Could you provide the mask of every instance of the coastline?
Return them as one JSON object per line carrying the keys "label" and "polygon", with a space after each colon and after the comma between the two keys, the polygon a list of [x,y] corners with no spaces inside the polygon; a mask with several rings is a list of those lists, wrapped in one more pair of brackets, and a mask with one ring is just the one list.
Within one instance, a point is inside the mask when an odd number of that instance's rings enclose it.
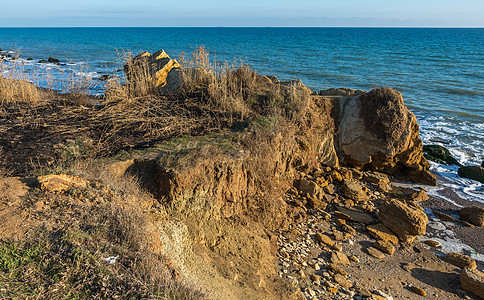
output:
{"label": "coastline", "polygon": [[[36,103],[4,102],[2,152],[7,159],[2,166],[25,178],[6,177],[8,181],[30,182],[21,197],[6,195],[1,212],[16,215],[25,206],[37,214],[49,209],[49,202],[59,200],[91,206],[92,193],[103,193],[98,203],[110,198],[109,175],[107,181],[77,168],[83,164],[101,165],[115,173],[134,177],[147,197],[143,213],[163,223],[156,223],[162,236],[155,235],[164,250],[157,250],[172,260],[174,267],[185,272],[181,276],[187,280],[197,277],[211,293],[221,296],[230,294],[230,290],[216,290],[226,283],[240,296],[247,292],[257,297],[269,292],[276,299],[299,291],[308,298],[315,292],[328,295],[335,294],[342,299],[368,293],[389,299],[388,294],[409,297],[417,293],[410,288],[416,283],[433,292],[456,298],[473,295],[459,288],[458,276],[460,269],[442,260],[442,256],[420,241],[437,237],[445,251],[458,251],[477,260],[477,269],[483,271],[482,248],[483,227],[466,227],[456,222],[442,222],[430,212],[437,211],[456,217],[461,206],[484,206],[462,198],[448,186],[448,178],[437,176],[437,181],[445,185],[437,192],[429,187],[430,200],[414,203],[413,192],[400,194],[402,206],[430,222],[418,234],[401,231],[395,244],[397,252],[377,258],[367,251],[378,240],[368,235],[366,225],[382,224],[383,207],[394,197],[389,179],[402,178],[434,184],[427,160],[423,157],[416,119],[403,103],[400,93],[388,88],[376,89],[369,92],[346,89],[333,89],[314,94],[300,82],[280,82],[277,77],[263,76],[244,68],[226,72],[226,79],[245,83],[232,90],[229,100],[238,99],[237,106],[230,106],[231,102],[215,102],[207,86],[219,79],[209,72],[187,71],[195,78],[187,92],[180,88],[179,68],[164,52],[137,58],[163,60],[163,67],[168,65],[161,87],[152,87],[143,95],[144,81],[120,85],[108,94],[112,99],[92,106],[92,98],[85,94],[48,94],[49,101]],[[305,250],[287,258],[278,248],[282,266],[290,260],[300,269],[291,269],[288,276],[272,274],[275,244],[287,240],[293,245],[314,246],[319,253],[309,253],[325,267],[301,259]],[[330,263],[338,253],[360,257],[342,271]],[[387,282],[373,270],[384,274],[397,267],[405,280]],[[57,180],[68,178],[67,188],[51,187],[44,171]],[[331,247],[318,238],[314,228],[329,236]],[[472,246],[476,253],[455,245],[459,240]],[[282,293],[280,277],[293,287]],[[370,291],[357,289],[359,283],[374,285]],[[446,275],[434,281],[427,280],[433,272]],[[22,236],[13,225],[9,234]],[[443,282],[450,278],[452,282],[450,290]],[[403,134],[395,133],[394,120]],[[46,201],[34,197],[36,193],[50,200]],[[255,105],[257,99],[273,99]],[[60,201],[54,209],[62,210],[64,206]],[[168,236],[180,238],[180,244],[171,240]],[[409,259],[420,261],[411,268]],[[279,98],[294,101],[288,105]],[[423,185],[406,184],[417,189]],[[234,122],[234,116],[241,116],[240,121]]]}

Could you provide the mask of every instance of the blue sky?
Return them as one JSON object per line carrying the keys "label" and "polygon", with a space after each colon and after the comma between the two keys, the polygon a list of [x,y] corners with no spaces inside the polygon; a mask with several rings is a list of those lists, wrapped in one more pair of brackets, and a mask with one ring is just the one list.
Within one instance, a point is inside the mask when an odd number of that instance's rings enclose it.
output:
{"label": "blue sky", "polygon": [[0,26],[148,26],[321,26],[386,26],[451,27],[484,27],[484,0],[322,0],[240,0],[236,1],[218,0],[161,0],[50,0],[11,0],[0,3]]}

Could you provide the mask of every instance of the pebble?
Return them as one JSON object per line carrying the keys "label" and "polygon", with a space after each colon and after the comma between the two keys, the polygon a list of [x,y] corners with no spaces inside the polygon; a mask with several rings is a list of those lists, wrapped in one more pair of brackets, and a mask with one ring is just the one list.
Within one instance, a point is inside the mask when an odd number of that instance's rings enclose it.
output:
{"label": "pebble", "polygon": [[417,294],[425,297],[426,295],[427,297],[427,294],[425,290],[419,287],[415,286],[411,286],[410,289]]}

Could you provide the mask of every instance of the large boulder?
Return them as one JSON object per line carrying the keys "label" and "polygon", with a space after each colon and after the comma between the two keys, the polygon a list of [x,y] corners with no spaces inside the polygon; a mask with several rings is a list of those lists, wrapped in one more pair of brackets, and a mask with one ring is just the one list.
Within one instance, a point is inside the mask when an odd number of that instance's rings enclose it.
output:
{"label": "large boulder", "polygon": [[143,84],[146,79],[158,89],[162,92],[174,93],[178,91],[182,84],[182,73],[180,64],[175,60],[170,58],[163,49],[151,54],[148,52],[144,52],[129,60],[124,66],[124,70],[128,80],[132,85]]}
{"label": "large boulder", "polygon": [[423,146],[419,136],[419,127],[414,114],[407,109],[403,102],[401,94],[389,88],[377,88],[367,93],[357,94],[339,100],[340,107],[339,112],[339,134],[337,138],[342,155],[350,166],[374,170],[392,174],[405,171],[412,181],[436,186],[436,179],[428,170],[430,165],[422,153]]}
{"label": "large boulder", "polygon": [[461,219],[463,219],[477,226],[484,226],[484,208],[483,208],[475,206],[471,207],[466,207],[462,209],[461,210],[459,214]]}
{"label": "large boulder", "polygon": [[484,299],[484,273],[481,272],[475,269],[469,269],[465,268],[461,273],[460,278],[461,285],[464,290],[468,291],[481,298]]}
{"label": "large boulder", "polygon": [[484,183],[484,167],[480,166],[465,166],[458,169],[458,175],[461,177],[472,179],[478,181],[482,183]]}
{"label": "large boulder", "polygon": [[416,204],[409,205],[401,201],[393,199],[391,199],[380,206],[379,216],[381,223],[397,235],[402,242],[410,242],[414,240],[417,235],[424,235],[426,232],[426,226],[428,221],[428,217],[421,208],[421,207]]}

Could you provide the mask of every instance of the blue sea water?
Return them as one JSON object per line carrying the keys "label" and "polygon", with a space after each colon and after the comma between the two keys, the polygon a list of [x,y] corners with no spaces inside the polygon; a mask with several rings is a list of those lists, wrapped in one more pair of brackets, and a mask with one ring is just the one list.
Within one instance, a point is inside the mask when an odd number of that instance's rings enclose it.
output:
{"label": "blue sea water", "polygon": [[[189,53],[202,44],[210,51],[213,58],[219,61],[241,59],[262,74],[273,74],[282,79],[300,79],[313,90],[341,87],[369,90],[375,87],[390,86],[402,93],[406,104],[416,115],[421,128],[421,136],[425,144],[439,143],[448,147],[463,164],[480,164],[484,158],[484,29],[414,28],[0,28],[0,49],[19,55],[29,72],[37,72],[40,85],[59,84],[61,77],[82,77],[93,79],[92,93],[99,93],[102,83],[96,80],[101,74],[112,74],[123,67],[118,52],[129,51],[136,54],[143,50],[153,52],[163,48],[173,59],[184,53]],[[66,65],[40,64],[36,62],[49,57],[59,58]],[[49,74],[50,78],[45,78],[44,74]]]}

